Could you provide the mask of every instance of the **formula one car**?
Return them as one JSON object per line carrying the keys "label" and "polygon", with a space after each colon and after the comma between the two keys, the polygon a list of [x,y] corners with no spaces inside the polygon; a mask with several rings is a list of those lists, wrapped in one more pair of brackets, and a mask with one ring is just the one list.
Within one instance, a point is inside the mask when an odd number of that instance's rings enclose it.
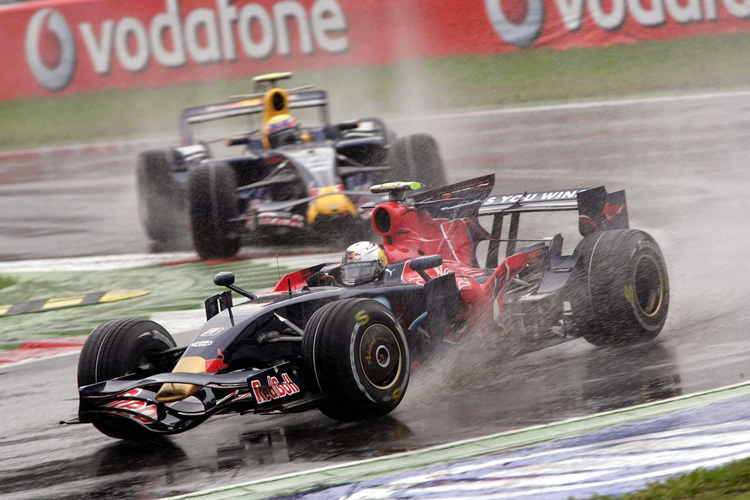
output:
{"label": "formula one car", "polygon": [[[77,422],[90,423],[110,437],[133,440],[186,431],[218,413],[292,413],[317,408],[331,418],[347,421],[378,417],[393,411],[405,395],[413,363],[427,361],[434,352],[478,332],[496,337],[500,341],[562,341],[581,337],[598,346],[616,346],[654,339],[666,322],[669,300],[669,282],[663,256],[656,242],[646,232],[629,229],[625,193],[608,193],[603,187],[496,196],[490,196],[495,176],[486,176],[407,197],[420,184],[397,182],[371,187],[372,192],[389,195],[390,200],[373,207],[372,229],[382,237],[382,246],[364,241],[349,248],[340,263],[324,263],[283,276],[273,291],[257,296],[235,285],[233,273],[219,272],[213,281],[230,289],[205,300],[207,321],[188,347],[177,347],[169,333],[155,322],[133,319],[111,321],[95,329],[86,341],[79,362],[80,407]],[[571,255],[562,255],[562,236],[523,242],[517,238],[521,213],[578,210],[582,240]],[[490,240],[485,264],[478,264],[477,243]],[[478,222],[483,215],[493,217],[492,232],[487,232]],[[234,305],[232,290],[247,300]],[[503,239],[503,220],[510,218],[507,236]],[[505,245],[505,257],[498,263],[501,243]]]}
{"label": "formula one car", "polygon": [[[444,169],[436,141],[430,135],[418,134],[397,139],[380,119],[373,118],[330,124],[326,92],[308,86],[287,90],[278,87],[277,82],[291,77],[291,73],[278,73],[256,77],[256,94],[236,96],[237,101],[185,109],[180,118],[182,146],[170,149],[146,151],[139,156],[137,172],[140,217],[149,237],[157,242],[179,238],[189,220],[194,245],[201,258],[231,257],[236,254],[243,239],[253,241],[260,237],[289,233],[361,234],[358,228],[369,228],[368,214],[359,209],[360,205],[372,199],[367,189],[375,183],[397,178],[427,178],[437,186],[444,185]],[[246,120],[260,114],[258,129],[225,138],[226,130],[220,130],[221,141],[237,152],[226,158],[213,158],[210,143],[197,140],[194,128],[218,121],[224,123],[243,119],[242,128],[247,127]],[[319,123],[302,128],[290,111],[301,112],[317,111]]]}

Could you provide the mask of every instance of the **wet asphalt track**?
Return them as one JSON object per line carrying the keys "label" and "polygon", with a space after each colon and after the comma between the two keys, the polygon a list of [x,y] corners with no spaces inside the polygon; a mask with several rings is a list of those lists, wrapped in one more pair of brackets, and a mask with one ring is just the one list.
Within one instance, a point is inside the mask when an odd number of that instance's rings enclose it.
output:
{"label": "wet asphalt track", "polygon": [[[88,426],[58,427],[57,422],[76,413],[75,355],[0,369],[3,422],[0,435],[0,497],[10,499],[79,498],[153,498],[375,456],[572,417],[740,382],[750,373],[750,271],[748,267],[750,199],[750,97],[730,98],[467,116],[398,126],[398,132],[426,130],[438,136],[453,180],[495,171],[497,193],[605,184],[611,190],[627,188],[631,226],[651,232],[663,248],[669,268],[672,293],[670,317],[658,342],[619,350],[599,350],[579,340],[519,356],[512,355],[520,346],[486,346],[484,339],[475,339],[451,352],[439,368],[427,367],[415,376],[403,404],[388,418],[362,424],[338,424],[315,412],[283,417],[221,416],[194,430],[145,449],[113,441]],[[54,165],[0,165],[0,259],[13,259],[138,252],[152,250],[136,219],[132,158],[124,157]],[[574,241],[576,218],[571,214],[543,216],[521,236],[549,236],[559,228]]]}

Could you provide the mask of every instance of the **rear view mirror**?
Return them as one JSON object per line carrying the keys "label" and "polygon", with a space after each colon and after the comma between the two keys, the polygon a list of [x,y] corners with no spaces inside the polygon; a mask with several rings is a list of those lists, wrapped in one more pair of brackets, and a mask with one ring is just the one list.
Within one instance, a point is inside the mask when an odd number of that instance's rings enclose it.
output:
{"label": "rear view mirror", "polygon": [[424,271],[442,265],[443,261],[442,255],[436,254],[434,255],[430,255],[417,258],[409,261],[409,267],[418,273],[426,283],[433,279]]}

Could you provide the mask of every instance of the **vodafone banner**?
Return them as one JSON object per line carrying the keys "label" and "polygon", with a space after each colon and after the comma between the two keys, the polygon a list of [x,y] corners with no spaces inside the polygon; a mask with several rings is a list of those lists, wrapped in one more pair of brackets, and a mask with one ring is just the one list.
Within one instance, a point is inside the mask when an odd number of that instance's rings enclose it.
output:
{"label": "vodafone banner", "polygon": [[59,95],[111,87],[122,88],[243,77],[271,71],[317,69],[335,66],[374,65],[415,58],[431,58],[459,54],[485,54],[537,48],[564,49],[746,30],[750,28],[750,0],[127,0],[48,0],[0,8],[0,100]]}

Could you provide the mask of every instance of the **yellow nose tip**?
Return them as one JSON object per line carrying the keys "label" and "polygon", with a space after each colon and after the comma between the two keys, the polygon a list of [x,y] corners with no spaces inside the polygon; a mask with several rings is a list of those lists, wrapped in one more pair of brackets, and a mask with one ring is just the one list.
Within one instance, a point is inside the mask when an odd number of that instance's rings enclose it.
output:
{"label": "yellow nose tip", "polygon": [[170,383],[168,384],[164,384],[160,389],[156,397],[156,401],[163,403],[178,401],[182,400],[190,396],[199,390],[200,386],[185,384],[174,384]]}
{"label": "yellow nose tip", "polygon": [[346,195],[337,193],[335,186],[320,189],[321,194],[327,194],[311,202],[310,203],[307,214],[308,224],[313,224],[317,217],[321,215],[349,214],[355,217],[357,216],[357,212],[356,208],[351,201]]}
{"label": "yellow nose tip", "polygon": [[[165,403],[177,401],[187,398],[199,390],[200,386],[190,384],[172,383],[164,383],[157,393],[156,399],[158,402]],[[195,373],[206,373],[206,360],[198,356],[188,356],[180,359],[175,366],[172,372]]]}

